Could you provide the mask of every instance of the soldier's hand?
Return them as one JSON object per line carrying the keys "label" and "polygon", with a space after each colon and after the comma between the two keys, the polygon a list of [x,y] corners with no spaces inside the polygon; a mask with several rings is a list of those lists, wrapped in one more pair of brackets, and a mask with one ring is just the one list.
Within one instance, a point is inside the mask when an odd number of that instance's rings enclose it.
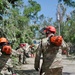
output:
{"label": "soldier's hand", "polygon": [[36,71],[39,71],[39,68],[35,68]]}

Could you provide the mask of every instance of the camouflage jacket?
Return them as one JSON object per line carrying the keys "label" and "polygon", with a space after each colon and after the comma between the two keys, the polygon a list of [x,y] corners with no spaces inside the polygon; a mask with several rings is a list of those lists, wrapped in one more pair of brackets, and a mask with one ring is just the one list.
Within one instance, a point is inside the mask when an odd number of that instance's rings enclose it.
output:
{"label": "camouflage jacket", "polygon": [[0,57],[0,73],[2,69],[6,64],[7,62],[10,57],[10,55],[8,55],[2,54]]}
{"label": "camouflage jacket", "polygon": [[42,40],[37,49],[35,60],[35,64],[34,65],[35,69],[38,68],[40,68],[40,59],[42,55],[44,57],[42,58],[43,60],[41,68],[43,71],[43,72],[49,69],[55,68],[62,67],[61,61],[62,63],[62,58],[61,54],[62,52],[61,48],[62,48],[62,49],[67,47],[64,42],[64,41],[63,39],[61,47],[59,47],[48,43],[48,37],[43,39]]}

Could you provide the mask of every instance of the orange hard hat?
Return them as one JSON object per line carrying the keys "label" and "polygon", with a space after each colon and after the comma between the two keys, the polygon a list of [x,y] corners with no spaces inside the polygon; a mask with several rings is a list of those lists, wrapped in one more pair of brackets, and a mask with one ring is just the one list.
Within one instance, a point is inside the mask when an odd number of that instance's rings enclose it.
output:
{"label": "orange hard hat", "polygon": [[1,38],[0,39],[0,43],[5,42],[7,43],[9,41],[5,38],[3,37]]}
{"label": "orange hard hat", "polygon": [[62,43],[62,36],[53,36],[50,38],[50,42],[55,45],[58,46],[60,46]]}
{"label": "orange hard hat", "polygon": [[56,30],[54,26],[47,26],[45,30],[43,31],[45,32],[49,31],[53,33],[56,33]]}
{"label": "orange hard hat", "polygon": [[4,47],[3,45],[2,52],[6,54],[11,54],[12,50],[11,46],[7,45],[5,45]]}

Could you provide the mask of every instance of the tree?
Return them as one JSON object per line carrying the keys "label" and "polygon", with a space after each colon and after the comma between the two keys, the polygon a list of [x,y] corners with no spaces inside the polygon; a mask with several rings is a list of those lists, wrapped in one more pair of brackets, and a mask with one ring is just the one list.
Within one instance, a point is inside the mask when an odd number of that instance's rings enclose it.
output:
{"label": "tree", "polygon": [[[32,40],[34,38],[35,35],[34,35],[34,31],[33,30],[34,28],[37,29],[37,26],[34,27],[29,25],[29,21],[32,20],[32,18],[37,18],[37,14],[40,11],[40,5],[39,4],[37,4],[37,2],[34,1],[31,1],[31,0],[29,1],[29,5],[25,6],[25,7],[23,7],[24,9],[23,12],[21,12],[21,15],[19,10],[21,9],[19,6],[17,7],[17,6],[15,6],[16,8],[12,9],[12,14],[11,14],[11,18],[13,19],[11,21],[15,27],[17,27],[17,28],[19,31],[17,33],[15,33],[16,36],[19,36],[19,38],[17,39],[18,43],[23,43],[23,42],[26,42],[30,44],[32,43]],[[31,28],[33,29],[31,30]],[[32,4],[32,3],[34,3]],[[21,6],[21,5],[20,5]],[[16,20],[15,20],[16,19]],[[33,28],[32,28],[33,27]],[[19,35],[20,35],[20,36]],[[17,38],[17,37],[16,37]]]}
{"label": "tree", "polygon": [[[73,11],[69,14],[71,15],[67,21],[65,23],[64,30],[64,35],[65,33],[64,37],[66,38],[66,40],[71,42],[74,43],[75,43],[75,20],[74,22],[75,18],[75,12]],[[65,36],[66,36],[67,37],[65,37]]]}
{"label": "tree", "polygon": [[64,24],[63,18],[65,17],[66,9],[62,3],[59,3],[57,8],[56,19],[57,22],[56,23],[57,31],[58,29],[57,34],[58,32],[60,36],[60,33],[63,37]]}
{"label": "tree", "polygon": [[75,1],[72,0],[58,0],[58,2],[62,2],[63,1],[65,5],[66,4],[68,6],[75,7]]}
{"label": "tree", "polygon": [[37,21],[38,16],[37,18],[37,14],[41,9],[40,5],[35,1],[29,0],[28,0],[29,4],[28,6],[25,6],[24,11],[24,16],[26,16],[28,18],[33,19],[31,20],[36,19]]}

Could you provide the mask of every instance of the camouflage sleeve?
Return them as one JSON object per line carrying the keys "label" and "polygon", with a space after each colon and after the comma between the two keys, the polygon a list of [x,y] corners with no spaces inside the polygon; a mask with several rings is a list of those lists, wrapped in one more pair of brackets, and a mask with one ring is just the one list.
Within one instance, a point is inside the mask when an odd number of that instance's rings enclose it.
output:
{"label": "camouflage sleeve", "polygon": [[67,50],[68,48],[67,44],[63,39],[62,42],[61,46],[62,50]]}
{"label": "camouflage sleeve", "polygon": [[10,57],[10,55],[8,55],[2,54],[0,57],[0,73],[2,69],[6,64],[7,62]]}
{"label": "camouflage sleeve", "polygon": [[41,51],[41,46],[39,45],[36,51],[35,61],[34,66],[35,69],[39,69],[40,67],[40,63]]}

